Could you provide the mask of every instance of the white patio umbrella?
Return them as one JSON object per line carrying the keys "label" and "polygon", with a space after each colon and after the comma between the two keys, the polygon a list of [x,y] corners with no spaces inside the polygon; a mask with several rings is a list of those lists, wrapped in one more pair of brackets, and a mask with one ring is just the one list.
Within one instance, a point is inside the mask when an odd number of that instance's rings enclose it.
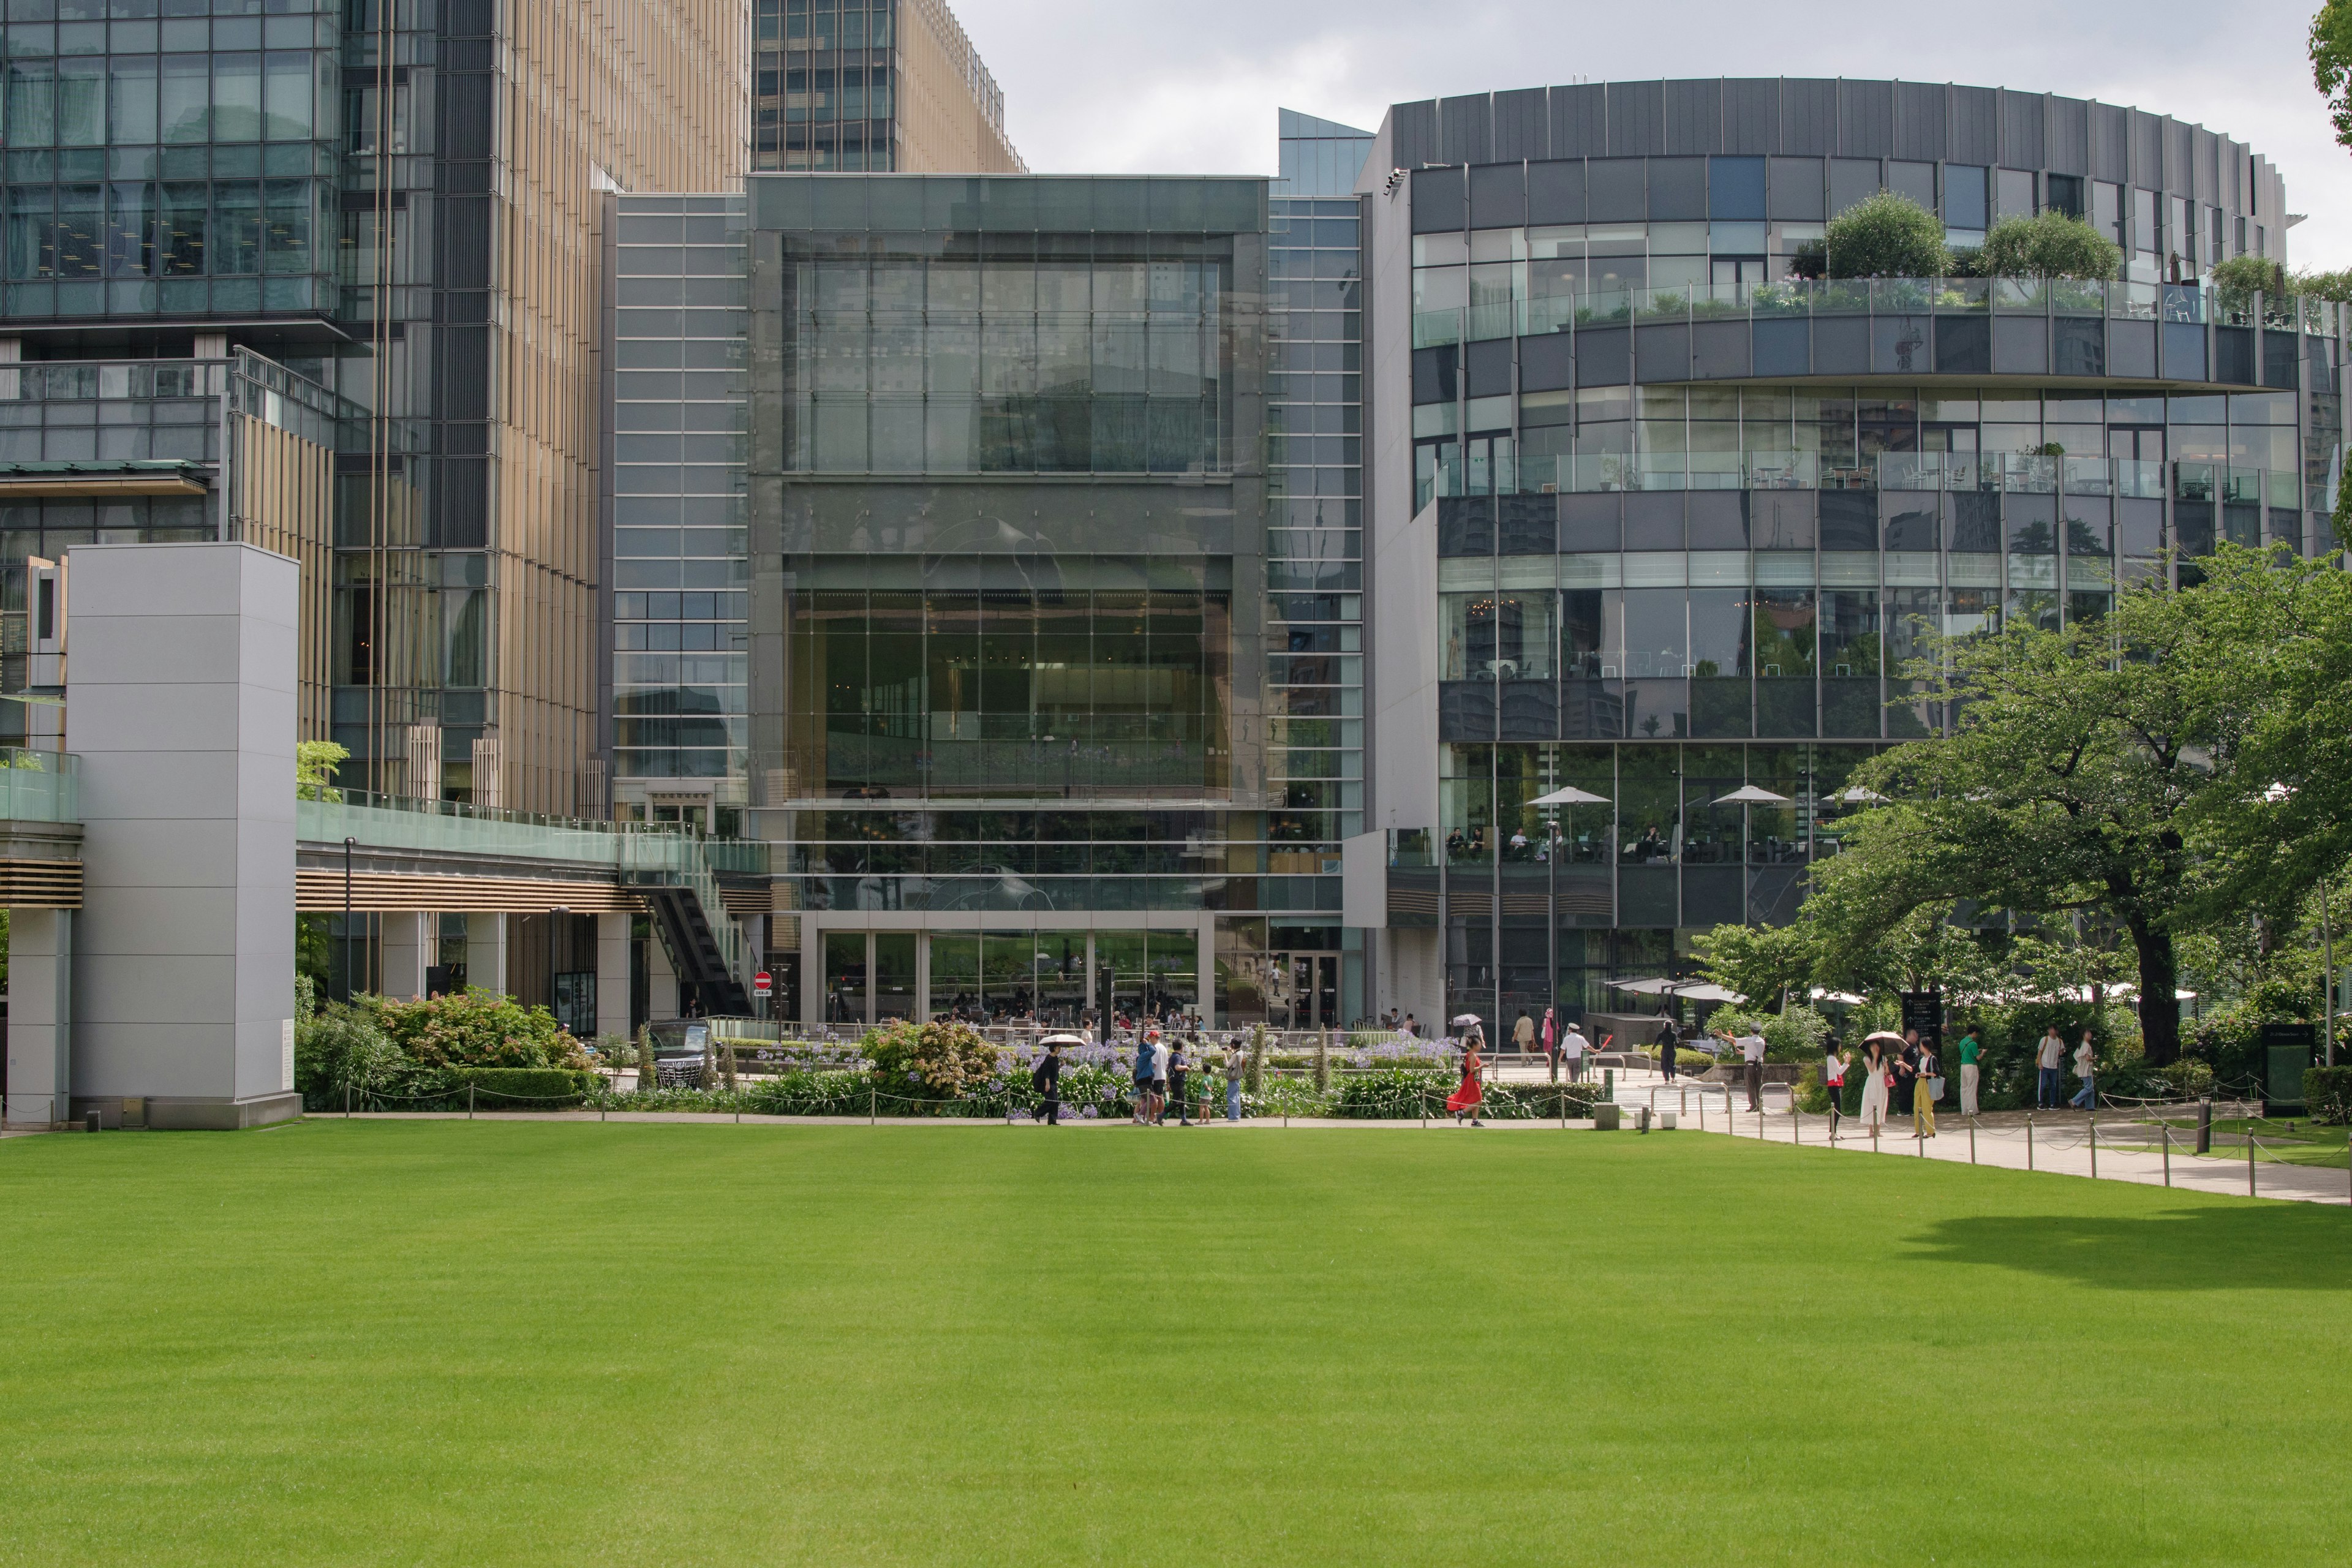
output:
{"label": "white patio umbrella", "polygon": [[1590,793],[1569,785],[1533,799],[1527,804],[1537,807],[1571,805],[1611,804],[1607,797]]}
{"label": "white patio umbrella", "polygon": [[1605,983],[1612,988],[1633,994],[1653,995],[1665,994],[1674,988],[1675,982],[1662,978],[1638,978],[1627,980],[1612,980]]}
{"label": "white patio umbrella", "polygon": [[1816,986],[1810,990],[1810,999],[1815,1001],[1825,1001],[1850,1005],[1861,1005],[1866,999],[1857,994]]}
{"label": "white patio umbrella", "polygon": [[1743,994],[1712,983],[1679,984],[1673,988],[1673,994],[1693,1001],[1725,1003],[1738,1005],[1745,1003],[1749,999]]}
{"label": "white patio umbrella", "polygon": [[1717,805],[1735,804],[1772,805],[1790,804],[1790,797],[1777,794],[1753,784],[1747,784],[1712,802]]}

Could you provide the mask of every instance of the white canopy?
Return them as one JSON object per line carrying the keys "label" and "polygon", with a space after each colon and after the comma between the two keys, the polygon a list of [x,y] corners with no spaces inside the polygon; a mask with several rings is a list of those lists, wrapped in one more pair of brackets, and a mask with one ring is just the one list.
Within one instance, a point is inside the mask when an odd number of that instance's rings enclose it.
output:
{"label": "white canopy", "polygon": [[1753,784],[1747,784],[1714,801],[1717,805],[1734,804],[1777,805],[1790,804],[1790,797],[1780,795]]}

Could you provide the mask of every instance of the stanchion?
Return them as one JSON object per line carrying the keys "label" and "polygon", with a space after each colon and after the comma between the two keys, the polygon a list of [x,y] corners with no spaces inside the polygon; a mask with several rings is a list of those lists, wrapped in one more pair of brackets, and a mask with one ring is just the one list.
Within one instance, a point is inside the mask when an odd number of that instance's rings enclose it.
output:
{"label": "stanchion", "polygon": [[2247,1132],[2249,1197],[2258,1196],[2256,1189],[2257,1184],[2255,1163],[2257,1144],[2250,1121]]}
{"label": "stanchion", "polygon": [[1872,1152],[1875,1154],[1880,1152],[1879,1148],[1880,1139],[1880,1124],[1874,1121],[1871,1127]]}
{"label": "stanchion", "polygon": [[1833,1099],[1830,1113],[1829,1132],[1829,1143],[1834,1148],[1838,1139],[1838,1129],[1841,1112]]}
{"label": "stanchion", "polygon": [[351,1086],[347,1083],[345,1087],[345,1119],[350,1119],[352,1112],[351,1103],[352,1100]]}
{"label": "stanchion", "polygon": [[878,1090],[869,1086],[869,1125],[876,1125],[878,1119]]}
{"label": "stanchion", "polygon": [[473,1119],[475,1108],[475,1085],[469,1082],[467,1086],[468,1091],[468,1107],[467,1115],[468,1119]]}
{"label": "stanchion", "polygon": [[2026,1127],[2026,1145],[2028,1170],[2032,1173],[2034,1169],[2034,1125],[2032,1113],[2029,1112]]}
{"label": "stanchion", "polygon": [[2158,1121],[2161,1140],[2163,1175],[2163,1185],[2168,1188],[2171,1187],[2169,1155],[2169,1131],[2168,1122]]}
{"label": "stanchion", "polygon": [[2088,1126],[2088,1138],[2090,1173],[2092,1179],[2097,1179],[2097,1128],[2095,1110],[2091,1112]]}

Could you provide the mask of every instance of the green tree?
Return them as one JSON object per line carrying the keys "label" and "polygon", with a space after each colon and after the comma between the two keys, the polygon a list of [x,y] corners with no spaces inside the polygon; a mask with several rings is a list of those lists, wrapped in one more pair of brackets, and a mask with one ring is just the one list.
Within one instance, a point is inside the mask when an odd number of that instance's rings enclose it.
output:
{"label": "green tree", "polygon": [[297,799],[329,802],[341,802],[341,793],[331,786],[335,770],[351,755],[346,748],[332,742],[320,741],[303,741],[297,743]]}
{"label": "green tree", "polygon": [[1979,273],[1990,277],[2110,280],[2117,275],[2123,258],[2119,248],[2087,222],[2053,208],[2030,217],[2019,216],[2001,218],[1988,232],[1977,263]]}
{"label": "green tree", "polygon": [[1884,190],[1853,205],[1827,224],[1823,239],[1801,247],[1793,264],[1800,275],[1833,278],[1931,278],[1948,275],[1952,266],[1941,221],[1909,197]]}
{"label": "green tree", "polygon": [[2328,102],[2331,120],[2338,143],[2352,148],[2352,0],[2326,0],[2311,22],[2306,43],[2315,85]]}
{"label": "green tree", "polygon": [[2213,778],[2202,691],[2170,647],[2142,646],[2118,659],[2108,626],[2095,623],[2048,633],[2027,626],[1948,645],[1946,665],[1910,672],[1958,715],[1948,739],[1905,743],[1861,766],[1854,783],[1886,801],[1862,815],[1824,879],[1835,890],[1832,909],[1845,929],[1892,931],[1901,921],[1930,917],[1939,932],[1955,900],[1968,900],[2042,925],[2070,923],[2078,914],[2112,921],[2128,934],[2136,957],[2147,1059],[2161,1066],[2179,1055],[2176,942],[2196,904],[2200,865],[2188,845],[2189,812]]}

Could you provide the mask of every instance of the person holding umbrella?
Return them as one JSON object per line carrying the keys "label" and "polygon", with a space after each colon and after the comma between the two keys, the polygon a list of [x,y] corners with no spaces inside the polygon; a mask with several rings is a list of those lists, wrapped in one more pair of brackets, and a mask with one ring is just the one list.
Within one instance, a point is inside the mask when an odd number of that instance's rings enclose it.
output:
{"label": "person holding umbrella", "polygon": [[1483,1102],[1482,1071],[1484,1063],[1478,1049],[1478,1037],[1475,1031],[1476,1020],[1473,1017],[1470,1021],[1474,1032],[1465,1035],[1463,1076],[1457,1088],[1446,1101],[1446,1109],[1455,1115],[1458,1124],[1467,1116],[1471,1126],[1484,1127],[1476,1113]]}
{"label": "person holding umbrella", "polygon": [[1041,1110],[1046,1125],[1058,1125],[1059,1100],[1058,1082],[1063,1064],[1060,1053],[1068,1037],[1061,1036],[1048,1036],[1043,1042],[1046,1053],[1036,1064],[1032,1076],[1033,1086],[1042,1098]]}

